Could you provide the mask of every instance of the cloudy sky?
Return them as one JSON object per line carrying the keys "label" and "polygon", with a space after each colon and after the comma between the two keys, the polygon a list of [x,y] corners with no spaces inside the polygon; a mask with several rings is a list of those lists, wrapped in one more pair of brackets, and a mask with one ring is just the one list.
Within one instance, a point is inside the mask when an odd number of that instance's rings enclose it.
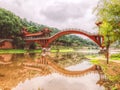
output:
{"label": "cloudy sky", "polygon": [[60,28],[58,29],[73,28],[84,29],[84,30],[92,32],[97,31],[93,28],[95,27],[95,23],[96,17],[94,13],[93,15],[93,10],[97,4],[98,2],[98,0],[0,0],[0,7],[5,8],[13,12],[17,15],[23,18],[27,18],[27,20],[29,20],[42,24],[53,27]]}

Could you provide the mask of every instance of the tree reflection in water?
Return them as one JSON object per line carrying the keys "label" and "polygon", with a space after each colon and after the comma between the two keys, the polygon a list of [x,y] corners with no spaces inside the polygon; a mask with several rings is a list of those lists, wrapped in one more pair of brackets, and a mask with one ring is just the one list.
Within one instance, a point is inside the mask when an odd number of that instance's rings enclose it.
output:
{"label": "tree reflection in water", "polygon": [[[24,53],[26,54],[1,54],[0,57],[0,62],[4,62],[5,63],[0,63],[0,89],[2,89],[4,90],[5,88],[9,90],[10,90],[14,87],[21,82],[23,82],[27,79],[30,79],[37,76],[45,76],[56,72],[63,75],[71,77],[78,77],[84,75],[85,75],[92,72],[94,73],[98,73],[100,76],[100,80],[96,83],[102,85],[102,79],[104,82],[104,76],[99,66],[96,66],[96,65],[86,69],[87,70],[77,71],[72,71],[64,69],[64,67],[60,67],[60,64],[57,64],[57,62],[55,60],[54,56],[51,58],[45,55],[46,56],[42,57],[42,60],[40,54],[36,53],[37,54]],[[74,54],[73,57],[69,54],[63,54],[59,57],[62,57],[59,59],[63,60],[61,58],[64,57],[63,59],[67,59],[68,56],[68,59],[75,60],[73,59],[79,56]],[[53,57],[54,60],[52,60]],[[65,56],[67,55],[67,57]],[[64,60],[63,61],[64,63]],[[9,62],[11,63],[8,63]],[[69,65],[70,67],[70,64]]]}
{"label": "tree reflection in water", "polygon": [[12,59],[12,54],[0,54],[0,64],[10,64]]}

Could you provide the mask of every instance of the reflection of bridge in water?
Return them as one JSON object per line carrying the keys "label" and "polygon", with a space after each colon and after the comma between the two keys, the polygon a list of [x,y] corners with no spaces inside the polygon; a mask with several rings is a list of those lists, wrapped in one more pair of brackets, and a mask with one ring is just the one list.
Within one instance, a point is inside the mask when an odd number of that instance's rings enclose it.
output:
{"label": "reflection of bridge in water", "polygon": [[[95,65],[94,65],[89,68],[85,70],[79,71],[73,71],[67,70],[63,68],[53,61],[52,58],[48,57],[46,59],[46,55],[44,58],[39,58],[39,62],[38,60],[36,64],[33,60],[31,60],[33,58],[29,56],[31,55],[25,54],[26,55],[22,56],[28,60],[25,60],[26,63],[25,64],[23,60],[23,64],[25,65],[25,68],[39,71],[46,70],[44,68],[48,69],[52,69],[50,70],[67,76],[79,76],[92,72],[97,72],[98,70],[101,71],[101,68],[99,66]],[[8,64],[12,64],[11,58],[12,59],[14,60],[15,57],[15,61],[18,56],[18,58],[22,55],[19,55],[15,56],[17,55],[7,54],[3,54],[1,55],[0,56],[0,64],[4,64],[4,65]],[[28,64],[29,61],[31,62],[29,63]],[[43,67],[42,68],[42,69],[39,68]]]}
{"label": "reflection of bridge in water", "polygon": [[[100,66],[94,65],[89,68],[88,68],[85,70],[77,71],[73,71],[67,70],[63,68],[53,61],[51,57],[46,57],[45,55],[45,57],[38,59],[40,60],[36,62],[38,63],[36,63],[31,60],[27,60],[25,64],[23,61],[23,63],[25,66],[25,68],[39,71],[43,70],[45,68],[49,69],[48,68],[55,72],[65,75],[70,76],[80,76],[91,72],[95,72],[99,71],[100,73],[101,69]],[[12,64],[11,58],[12,59],[14,59],[13,56],[15,57],[17,57],[13,55],[12,57],[12,54],[3,54],[1,55],[0,56],[0,64],[5,64],[3,65],[8,64]],[[25,54],[24,56],[30,59],[32,58],[30,56]],[[38,68],[40,67],[44,68],[43,69]],[[27,62],[32,61],[29,63]]]}
{"label": "reflection of bridge in water", "polygon": [[24,63],[25,67],[25,68],[39,71],[39,67],[42,65],[45,65],[46,67],[50,67],[50,69],[51,69],[58,73],[62,74],[66,76],[81,76],[87,74],[91,72],[99,72],[97,71],[102,72],[101,67],[96,65],[91,66],[91,67],[84,70],[78,71],[72,71],[65,69],[61,67],[51,60],[48,60],[48,58],[44,58],[44,60],[40,60],[39,63]]}
{"label": "reflection of bridge in water", "polygon": [[[95,83],[101,85],[104,83],[104,75],[100,67],[96,65],[92,66],[89,68],[85,70],[77,71],[73,71],[67,70],[62,67],[61,67],[53,61],[52,61],[50,57],[45,58],[43,59],[39,59],[39,61],[38,62],[34,62],[35,59],[33,58],[28,54],[22,54],[18,55],[16,54],[10,55],[12,54],[8,54],[4,55],[1,55],[1,57],[6,56],[6,58],[1,58],[1,60],[6,60],[6,63],[11,61],[12,63],[9,65],[0,65],[0,88],[2,88],[4,90],[4,88],[8,87],[11,88],[15,86],[19,83],[21,82],[19,81],[24,81],[28,78],[32,78],[37,76],[35,75],[42,76],[40,75],[44,76],[55,72],[69,77],[77,77],[86,75],[91,73],[92,74],[97,74],[99,75],[98,79],[99,80]],[[32,53],[33,57],[35,56]],[[19,60],[20,58],[20,62]],[[16,61],[17,59],[17,63]],[[12,82],[14,83],[11,83]]]}
{"label": "reflection of bridge in water", "polygon": [[[96,65],[94,65],[84,70],[76,71],[71,71],[63,68],[58,65],[56,64],[58,63],[56,63],[51,60],[50,61],[50,56],[48,60],[48,58],[44,58],[44,60],[39,60],[39,63],[24,63],[25,67],[23,67],[27,69],[40,71],[42,70],[38,68],[43,65],[45,69],[43,70],[45,70],[44,73],[48,71],[46,70],[49,68],[55,71],[50,72],[52,73],[53,72],[54,72],[64,75],[64,76],[75,77],[83,76],[91,73],[94,73],[99,75],[99,80],[95,83],[98,84],[101,86],[103,85],[105,80],[105,76],[100,66]],[[43,75],[46,75],[47,74],[47,75],[51,73],[47,73]],[[47,66],[48,68],[46,68]]]}

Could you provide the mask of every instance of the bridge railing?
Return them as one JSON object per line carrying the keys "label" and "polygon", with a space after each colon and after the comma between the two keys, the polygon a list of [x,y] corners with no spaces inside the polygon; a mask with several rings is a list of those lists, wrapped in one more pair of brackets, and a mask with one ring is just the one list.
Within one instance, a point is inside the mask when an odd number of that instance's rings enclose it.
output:
{"label": "bridge railing", "polygon": [[98,35],[98,33],[93,32],[95,33],[91,33],[81,29],[69,28],[68,29],[64,29],[57,33],[52,36],[50,37],[52,37],[58,34],[59,33],[66,31],[74,31],[72,30],[76,31],[80,31],[86,34],[91,35]]}
{"label": "bridge railing", "polygon": [[91,32],[86,31],[82,29],[70,28],[67,29],[66,29],[63,31],[69,30],[70,31],[71,30],[80,31],[87,34],[92,35],[98,35],[97,31],[96,33],[94,32],[91,33]]}

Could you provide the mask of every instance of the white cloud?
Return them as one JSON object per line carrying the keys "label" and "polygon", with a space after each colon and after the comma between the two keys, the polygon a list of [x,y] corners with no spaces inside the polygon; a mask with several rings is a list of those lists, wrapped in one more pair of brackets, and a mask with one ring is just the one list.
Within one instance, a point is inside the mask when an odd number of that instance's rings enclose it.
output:
{"label": "white cloud", "polygon": [[91,29],[95,26],[95,15],[92,14],[92,12],[93,8],[97,5],[97,1],[99,0],[90,1],[92,0],[48,0],[50,1],[46,0],[0,0],[0,7],[5,8],[12,11],[13,12],[17,15],[23,18],[27,18],[29,20],[50,26],[62,29],[63,28],[71,28],[69,27],[76,28],[81,28],[88,31],[90,31],[88,30],[95,31]]}
{"label": "white cloud", "polygon": [[84,13],[86,13],[86,9],[85,11],[86,7],[84,6],[80,8],[79,6],[82,4],[80,3],[58,3],[54,4],[52,6],[52,4],[46,7],[45,9],[41,10],[41,14],[43,14],[48,20],[52,20],[56,22],[66,22],[70,19],[77,19],[83,17],[84,17]]}

